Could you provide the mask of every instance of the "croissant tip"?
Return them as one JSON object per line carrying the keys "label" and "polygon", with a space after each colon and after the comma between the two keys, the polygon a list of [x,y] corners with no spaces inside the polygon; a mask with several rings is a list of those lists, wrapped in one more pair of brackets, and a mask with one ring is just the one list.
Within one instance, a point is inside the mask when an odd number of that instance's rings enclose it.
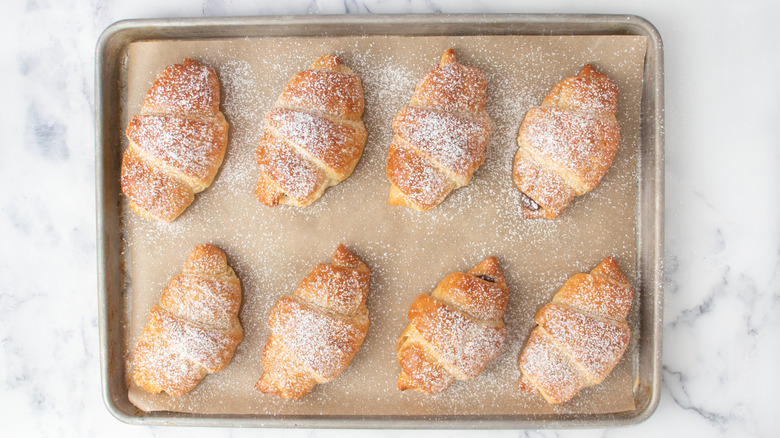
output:
{"label": "croissant tip", "polygon": [[311,69],[337,70],[341,63],[340,58],[336,55],[332,54],[326,54],[319,58],[312,64]]}
{"label": "croissant tip", "polygon": [[618,266],[617,262],[613,256],[608,256],[599,263],[593,270],[594,271],[615,270],[619,270],[619,266]]}
{"label": "croissant tip", "polygon": [[453,48],[448,48],[443,54],[441,59],[440,66],[444,66],[448,64],[457,62],[457,57],[456,53]]}
{"label": "croissant tip", "polygon": [[419,390],[412,379],[402,370],[397,381],[397,389],[400,391],[415,390]]}
{"label": "croissant tip", "polygon": [[368,269],[364,262],[350,251],[343,243],[339,243],[332,257],[332,264],[335,266],[342,266],[357,269]]}
{"label": "croissant tip", "polygon": [[531,394],[536,392],[536,390],[532,383],[525,374],[522,374],[522,376],[520,380],[518,385],[518,389],[523,392]]}
{"label": "croissant tip", "polygon": [[185,264],[185,270],[189,271],[204,272],[217,272],[224,268],[227,264],[226,255],[221,249],[213,245],[207,244],[202,244],[197,246],[190,254]]}
{"label": "croissant tip", "polygon": [[334,254],[338,254],[340,253],[344,254],[344,253],[352,255],[351,254],[351,253],[346,246],[342,243],[338,243],[336,250]]}
{"label": "croissant tip", "polygon": [[498,265],[499,263],[498,259],[494,256],[491,256],[489,257],[483,261],[488,263]]}
{"label": "croissant tip", "polygon": [[488,275],[492,277],[499,277],[503,278],[503,274],[500,268],[499,262],[497,258],[493,256],[487,258],[472,268],[470,272],[474,275],[478,275],[483,274]]}
{"label": "croissant tip", "polygon": [[212,253],[210,252],[216,252],[220,253],[222,252],[219,248],[214,245],[208,244],[201,244],[197,246],[196,247],[196,251],[200,251]]}
{"label": "croissant tip", "polygon": [[580,77],[597,76],[595,77],[605,76],[597,69],[592,64],[588,63],[583,66],[578,76]]}
{"label": "croissant tip", "polygon": [[616,264],[616,260],[615,259],[613,256],[609,256],[604,259],[603,259],[601,263],[604,264]]}
{"label": "croissant tip", "polygon": [[424,212],[430,211],[438,205],[438,203],[433,205],[421,205],[408,198],[395,184],[391,184],[391,186],[388,198],[388,205],[395,206],[405,207]]}
{"label": "croissant tip", "polygon": [[606,258],[597,266],[591,271],[591,275],[603,276],[616,283],[630,288],[630,284],[629,281],[618,265],[617,261],[612,255]]}
{"label": "croissant tip", "polygon": [[257,200],[262,204],[269,207],[274,207],[278,205],[284,193],[283,191],[279,190],[275,183],[263,172],[262,172],[256,184],[254,193]]}

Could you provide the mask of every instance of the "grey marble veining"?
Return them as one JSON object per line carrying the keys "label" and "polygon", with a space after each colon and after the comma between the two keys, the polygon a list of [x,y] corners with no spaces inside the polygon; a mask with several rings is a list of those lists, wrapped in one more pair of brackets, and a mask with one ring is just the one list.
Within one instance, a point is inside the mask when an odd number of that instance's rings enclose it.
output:
{"label": "grey marble veining", "polygon": [[[666,69],[666,226],[663,394],[657,412],[646,422],[628,429],[571,431],[496,431],[492,437],[646,436],[776,436],[780,427],[775,394],[780,385],[776,370],[780,364],[780,182],[780,118],[777,46],[780,36],[775,22],[780,8],[771,2],[642,1],[631,5],[618,1],[546,2],[440,0],[252,1],[51,1],[41,0],[4,4],[0,58],[3,68],[0,90],[7,101],[0,111],[0,171],[5,183],[0,198],[0,398],[4,436],[264,436],[309,437],[363,436],[361,431],[188,429],[126,425],[114,419],[103,406],[100,388],[95,254],[94,51],[98,36],[111,22],[128,18],[285,14],[517,12],[579,12],[640,14],[655,24],[664,39]],[[424,436],[481,436],[469,431],[437,431]],[[396,432],[376,431],[374,435],[395,436]],[[423,436],[422,432],[405,431],[405,436]]]}

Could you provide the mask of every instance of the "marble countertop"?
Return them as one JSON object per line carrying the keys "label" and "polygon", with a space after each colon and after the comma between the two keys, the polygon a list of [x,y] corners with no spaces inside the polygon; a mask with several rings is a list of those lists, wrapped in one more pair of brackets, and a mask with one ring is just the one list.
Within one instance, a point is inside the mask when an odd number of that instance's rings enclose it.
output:
{"label": "marble countertop", "polygon": [[[2,20],[2,95],[9,97],[9,105],[0,110],[0,174],[7,176],[0,198],[0,407],[6,436],[257,436],[300,437],[361,436],[365,431],[233,429],[129,426],[113,418],[101,397],[96,280],[94,113],[94,50],[98,36],[110,23],[127,18],[301,14],[386,13],[615,13],[642,15],[657,27],[665,44],[666,104],[665,285],[662,392],[658,409],[644,424],[615,430],[495,431],[490,436],[675,436],[682,431],[691,436],[774,436],[780,428],[774,396],[780,384],[776,370],[780,364],[780,176],[780,113],[777,51],[780,35],[776,22],[780,7],[767,1],[643,1],[632,4],[615,0],[568,2],[437,0],[290,0],[283,2],[235,0],[44,1],[7,3]],[[375,431],[376,436],[480,436],[475,431]]]}

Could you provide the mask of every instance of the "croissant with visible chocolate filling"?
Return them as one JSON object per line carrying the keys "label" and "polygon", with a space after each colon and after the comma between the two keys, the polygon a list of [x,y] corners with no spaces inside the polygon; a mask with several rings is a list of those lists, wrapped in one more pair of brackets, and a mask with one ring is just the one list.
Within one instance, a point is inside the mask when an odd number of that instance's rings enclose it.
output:
{"label": "croissant with visible chocolate filling", "polygon": [[582,195],[596,187],[611,165],[619,144],[620,130],[616,117],[618,94],[617,86],[605,75],[600,73],[588,63],[583,68],[579,75],[565,79],[554,86],[544,100],[541,107],[530,108],[521,125],[517,141],[519,148],[514,159],[513,180],[520,190],[524,217],[552,219],[558,217],[574,196]]}
{"label": "croissant with visible chocolate filling", "polygon": [[508,288],[496,258],[490,257],[466,273],[452,273],[443,280],[430,295],[420,295],[412,304],[408,313],[409,324],[401,335],[397,345],[398,361],[402,368],[397,384],[399,390],[413,389],[426,394],[434,394],[444,391],[454,379],[467,380],[476,378],[483,370],[489,361],[496,357],[503,347],[506,337],[506,329],[502,317],[508,302]]}

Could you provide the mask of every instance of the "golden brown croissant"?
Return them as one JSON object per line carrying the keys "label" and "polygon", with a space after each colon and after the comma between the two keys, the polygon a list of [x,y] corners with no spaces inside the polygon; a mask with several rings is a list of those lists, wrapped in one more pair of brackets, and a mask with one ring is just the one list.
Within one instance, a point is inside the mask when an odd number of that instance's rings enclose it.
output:
{"label": "golden brown croissant", "polygon": [[329,382],[339,376],[350,363],[362,344],[369,326],[368,310],[365,304],[369,289],[370,272],[367,266],[340,244],[333,255],[332,264],[318,264],[303,280],[292,295],[279,298],[269,314],[270,335],[263,350],[261,359],[263,373],[254,388],[266,393],[272,393],[288,399],[299,399],[313,389],[316,384]]}
{"label": "golden brown croissant", "polygon": [[443,54],[439,67],[427,73],[418,85],[409,105],[401,110],[394,119],[392,124],[395,135],[390,146],[386,171],[388,179],[392,183],[388,202],[392,205],[405,206],[424,211],[429,211],[441,203],[452,190],[467,185],[475,171],[485,161],[485,150],[492,127],[491,121],[485,110],[486,90],[487,84],[485,76],[481,70],[458,63],[453,49],[449,49]]}
{"label": "golden brown croissant", "polygon": [[521,125],[517,141],[519,146],[513,166],[513,180],[520,190],[524,216],[528,218],[556,218],[575,196],[580,196],[593,189],[600,181],[611,165],[619,144],[620,129],[615,115],[618,97],[617,86],[607,77],[587,63],[578,75],[559,82],[544,99],[541,107],[534,107],[528,111]]}
{"label": "golden brown croissant", "polygon": [[129,199],[132,210],[141,216],[170,222],[185,210],[194,199],[194,194],[205,190],[212,182],[223,160],[228,139],[228,124],[219,109],[220,97],[218,80],[214,70],[186,58],[183,63],[166,67],[156,79],[146,95],[140,114],[132,118],[126,128],[129,145],[123,156],[121,171],[121,189]]}
{"label": "golden brown croissant", "polygon": [[601,383],[619,361],[627,347],[630,337],[630,330],[626,320],[633,298],[633,293],[628,281],[617,265],[614,259],[610,257],[601,262],[590,274],[577,274],[570,278],[554,296],[551,302],[542,307],[535,317],[536,326],[532,331],[530,337],[519,358],[519,366],[522,372],[520,388],[528,392],[539,392],[550,404],[561,404],[567,402],[583,388]]}
{"label": "golden brown croissant", "polygon": [[398,359],[402,369],[397,383],[399,390],[413,389],[426,394],[434,394],[445,390],[454,379],[465,380],[476,378],[483,370],[489,361],[498,355],[506,340],[506,328],[502,319],[508,300],[508,289],[496,258],[491,257],[477,265],[466,274],[457,272],[446,277],[430,295],[420,295],[413,303],[408,314],[409,324],[399,339],[397,347]]}
{"label": "golden brown croissant", "polygon": [[162,294],[158,305],[151,308],[148,321],[134,349],[133,366],[133,376],[136,383],[145,390],[152,393],[164,391],[173,396],[180,396],[192,390],[205,375],[222,370],[229,362],[243,336],[243,331],[238,319],[241,296],[240,281],[227,263],[225,253],[212,245],[199,245],[190,255],[181,273],[172,278]]}
{"label": "golden brown croissant", "polygon": [[350,176],[361,156],[367,135],[361,118],[364,107],[362,84],[360,77],[340,62],[339,58],[333,55],[325,55],[312,64],[310,68],[294,76],[286,86],[274,106],[265,116],[265,124],[262,137],[256,151],[257,162],[261,170],[255,193],[258,200],[269,207],[284,204],[302,207],[308,205],[320,197],[327,187],[338,184]]}

